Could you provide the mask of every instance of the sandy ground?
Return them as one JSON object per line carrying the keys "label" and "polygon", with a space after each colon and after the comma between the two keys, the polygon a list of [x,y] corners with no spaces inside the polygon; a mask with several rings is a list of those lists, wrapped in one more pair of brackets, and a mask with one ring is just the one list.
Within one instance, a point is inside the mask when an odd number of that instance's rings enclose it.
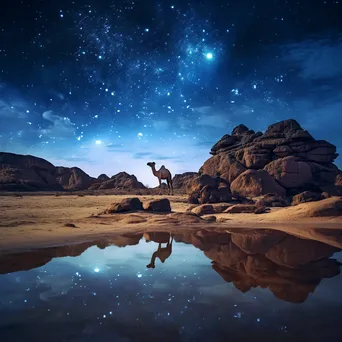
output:
{"label": "sandy ground", "polygon": [[[117,202],[129,196],[125,195],[78,195],[58,196],[52,195],[18,196],[13,195],[9,196],[0,196],[0,253],[38,248],[88,241],[93,239],[106,238],[112,235],[138,233],[152,231],[160,231],[181,232],[203,229],[222,231],[235,228],[244,229],[257,229],[264,228],[281,230],[300,237],[312,239],[328,243],[342,249],[342,216],[336,217],[308,217],[307,213],[314,209],[318,202],[306,203],[295,207],[283,208],[275,208],[269,213],[259,215],[251,214],[215,214],[219,222],[209,222],[190,215],[183,214],[189,206],[186,202],[186,196],[178,195],[168,198],[171,200],[172,214],[156,214],[144,212],[126,214],[100,215],[112,202]],[[164,197],[166,196],[138,196],[142,202]],[[66,227],[65,224],[73,224],[77,227]],[[328,204],[331,199],[325,200]]]}

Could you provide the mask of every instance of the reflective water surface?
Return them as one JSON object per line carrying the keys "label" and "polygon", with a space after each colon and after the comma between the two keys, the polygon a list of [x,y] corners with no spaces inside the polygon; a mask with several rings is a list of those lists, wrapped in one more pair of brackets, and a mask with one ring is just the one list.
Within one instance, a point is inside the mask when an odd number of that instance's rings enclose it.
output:
{"label": "reflective water surface", "polygon": [[339,248],[318,241],[301,239],[281,232],[268,230],[235,231],[216,233],[203,230],[192,234],[149,233],[142,235],[127,235],[105,240],[8,255],[0,254],[0,341],[209,341],[342,341],[341,319],[342,307],[342,278],[340,274],[342,255]]}

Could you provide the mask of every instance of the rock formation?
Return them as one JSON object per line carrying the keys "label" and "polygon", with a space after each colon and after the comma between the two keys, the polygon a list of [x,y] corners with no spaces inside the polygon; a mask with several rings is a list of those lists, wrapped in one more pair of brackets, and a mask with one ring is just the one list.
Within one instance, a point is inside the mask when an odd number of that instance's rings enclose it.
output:
{"label": "rock formation", "polygon": [[123,199],[121,202],[115,203],[111,203],[110,205],[105,211],[106,214],[120,213],[123,212],[134,211],[143,210],[143,205],[139,198],[125,198],[127,199]]}
{"label": "rock formation", "polygon": [[5,191],[43,191],[56,190],[60,191],[64,189],[57,181],[57,174],[55,166],[44,159],[28,155],[21,155],[10,153],[0,152],[0,190]]}
{"label": "rock formation", "polygon": [[171,206],[170,201],[166,198],[161,198],[163,199],[158,199],[150,201],[147,202],[143,204],[144,209],[148,211],[155,212],[171,212]]}
{"label": "rock formation", "polygon": [[87,189],[94,183],[95,179],[91,177],[79,168],[75,167],[70,168],[64,167],[56,167],[56,178],[58,183],[66,190],[82,190]]}
{"label": "rock formation", "polygon": [[79,168],[75,167],[68,168],[68,167],[55,166],[44,159],[29,155],[21,155],[12,153],[0,152],[0,191],[57,191],[70,190],[75,191],[79,190],[112,189],[145,189],[144,185],[138,181],[134,175],[130,175],[125,172],[120,172],[109,179],[108,175],[103,174],[96,178],[91,177]]}
{"label": "rock formation", "polygon": [[199,174],[196,172],[185,172],[187,173],[180,174],[176,174],[173,178],[172,180],[174,189],[183,189],[185,190],[189,182],[190,182]]}
{"label": "rock formation", "polygon": [[103,182],[97,182],[88,189],[93,190],[117,189],[145,189],[145,186],[140,182],[137,179],[134,175],[129,175],[129,174],[125,172],[121,172],[113,176],[108,180]]}
{"label": "rock formation", "polygon": [[269,126],[264,135],[260,132],[256,133],[243,125],[236,126],[230,135],[223,136],[212,148],[210,152],[213,156],[206,161],[199,171],[200,174],[223,179],[229,184],[233,196],[255,197],[270,193],[282,197],[295,195],[308,190],[320,193],[326,191],[333,195],[338,195],[342,185],[341,171],[333,163],[338,156],[335,146],[324,140],[316,140],[294,120],[286,120]]}

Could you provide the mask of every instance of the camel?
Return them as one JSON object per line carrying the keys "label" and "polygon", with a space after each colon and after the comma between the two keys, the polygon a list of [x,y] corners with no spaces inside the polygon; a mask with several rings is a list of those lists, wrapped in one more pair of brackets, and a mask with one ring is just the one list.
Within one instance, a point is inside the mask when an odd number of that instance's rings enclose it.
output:
{"label": "camel", "polygon": [[171,173],[168,169],[167,170],[163,164],[160,169],[157,171],[155,167],[156,163],[154,162],[150,162],[146,164],[151,167],[153,175],[157,177],[159,182],[159,187],[161,187],[161,181],[163,180],[167,180],[168,190],[169,190],[168,194],[170,195],[170,191],[173,196],[173,190],[172,177]]}
{"label": "camel", "polygon": [[171,238],[172,239],[168,241],[166,247],[161,247],[161,243],[159,243],[157,251],[154,252],[151,258],[151,260],[150,264],[146,265],[147,268],[155,268],[155,261],[157,257],[161,260],[162,263],[164,263],[166,259],[170,256],[172,252],[172,247],[173,237],[170,233]]}

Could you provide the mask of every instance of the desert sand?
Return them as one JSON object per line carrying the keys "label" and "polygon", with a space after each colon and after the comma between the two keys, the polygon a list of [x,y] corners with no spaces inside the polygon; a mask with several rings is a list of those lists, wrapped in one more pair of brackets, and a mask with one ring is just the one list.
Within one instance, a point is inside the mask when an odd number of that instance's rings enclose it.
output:
{"label": "desert sand", "polygon": [[[175,233],[203,229],[222,231],[234,228],[245,229],[275,229],[284,231],[296,236],[324,242],[342,249],[341,239],[337,237],[342,234],[342,216],[328,217],[310,217],[310,213],[323,205],[330,205],[337,198],[330,198],[323,201],[306,203],[297,206],[284,208],[271,208],[271,212],[259,215],[242,213],[238,214],[223,213],[212,215],[197,216],[187,214],[189,206],[186,195],[169,196],[173,213],[166,214],[141,211],[133,213],[111,214],[102,214],[110,204],[132,196],[124,195],[79,195],[57,196],[53,194],[36,195],[18,195],[0,196],[0,252],[5,253],[14,251],[48,247],[109,237],[113,235],[143,233],[149,231],[166,231]],[[156,195],[152,196],[137,196],[143,202],[168,197]],[[208,216],[216,216],[216,222],[207,221]]]}

